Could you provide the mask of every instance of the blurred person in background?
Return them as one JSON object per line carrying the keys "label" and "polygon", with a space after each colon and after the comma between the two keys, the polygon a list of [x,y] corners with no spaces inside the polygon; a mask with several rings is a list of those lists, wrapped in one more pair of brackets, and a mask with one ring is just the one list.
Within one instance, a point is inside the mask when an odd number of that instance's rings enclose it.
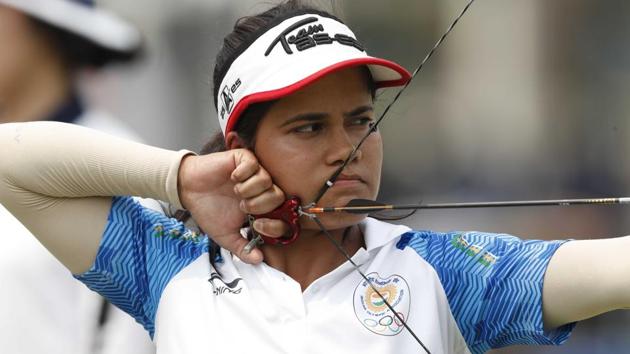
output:
{"label": "blurred person in background", "polygon": [[[91,0],[0,0],[0,123],[44,120],[78,124],[130,139],[139,140],[138,136],[121,121],[103,112],[92,110],[85,106],[77,87],[78,75],[85,69],[100,69],[109,64],[131,62],[139,55],[142,45],[140,33],[133,27],[109,12],[95,8]],[[69,354],[106,353],[130,353],[139,354],[156,352],[144,330],[129,317],[97,295],[72,281],[67,270],[38,243],[25,235],[27,231],[0,204],[0,226],[3,230],[2,246],[0,250],[0,282],[3,290],[0,294],[0,353],[60,353]]]}

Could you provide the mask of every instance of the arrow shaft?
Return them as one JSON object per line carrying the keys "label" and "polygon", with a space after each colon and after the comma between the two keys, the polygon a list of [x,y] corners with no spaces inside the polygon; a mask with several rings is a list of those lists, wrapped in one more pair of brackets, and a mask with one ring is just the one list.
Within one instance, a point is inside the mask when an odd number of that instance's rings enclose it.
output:
{"label": "arrow shaft", "polygon": [[426,204],[412,204],[390,205],[375,203],[374,205],[335,207],[312,207],[303,209],[304,212],[315,214],[335,212],[369,213],[386,210],[401,210],[424,209],[448,209],[471,208],[519,207],[546,206],[562,206],[585,205],[600,205],[623,204],[630,204],[630,198],[626,197],[622,198],[598,198],[576,199],[538,200],[505,201],[491,202],[442,203]]}

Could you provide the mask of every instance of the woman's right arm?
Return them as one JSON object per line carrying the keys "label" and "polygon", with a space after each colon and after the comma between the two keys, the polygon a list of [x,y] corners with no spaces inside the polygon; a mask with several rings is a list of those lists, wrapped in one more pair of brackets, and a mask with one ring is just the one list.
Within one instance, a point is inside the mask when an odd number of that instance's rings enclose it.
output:
{"label": "woman's right arm", "polygon": [[[237,233],[245,213],[265,213],[281,204],[284,198],[282,192],[270,182],[270,178],[258,164],[254,156],[245,149],[196,157],[185,151],[171,151],[124,140],[78,126],[52,122],[34,122],[30,123],[9,123],[0,125],[0,202],[28,228],[53,255],[75,274],[88,270],[94,261],[107,220],[114,195],[132,195],[166,201],[179,207],[186,206],[206,232],[213,235],[214,241],[238,255],[247,242]],[[262,259],[261,253],[257,251],[245,256],[245,261],[256,262]]]}
{"label": "woman's right arm", "polygon": [[0,124],[0,202],[32,232],[49,251],[74,273],[81,273],[90,267],[95,257],[111,205],[111,195],[133,195],[163,200],[180,206],[177,191],[177,176],[180,162],[186,151],[174,152],[128,141],[74,125],[49,122]]}

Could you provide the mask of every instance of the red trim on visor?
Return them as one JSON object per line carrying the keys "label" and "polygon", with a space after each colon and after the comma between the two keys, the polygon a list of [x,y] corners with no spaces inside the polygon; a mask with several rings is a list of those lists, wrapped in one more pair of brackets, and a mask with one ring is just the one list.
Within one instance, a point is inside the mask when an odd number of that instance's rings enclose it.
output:
{"label": "red trim on visor", "polygon": [[363,65],[376,65],[385,67],[393,70],[401,75],[401,79],[374,82],[377,89],[379,88],[400,86],[405,84],[411,79],[411,74],[401,66],[391,61],[378,58],[369,57],[367,58],[360,58],[343,61],[324,68],[305,78],[283,88],[274,90],[255,93],[246,96],[239,101],[231,115],[225,129],[225,137],[233,129],[241,114],[252,104],[273,100],[286,96],[296,91],[326,75],[346,68]]}

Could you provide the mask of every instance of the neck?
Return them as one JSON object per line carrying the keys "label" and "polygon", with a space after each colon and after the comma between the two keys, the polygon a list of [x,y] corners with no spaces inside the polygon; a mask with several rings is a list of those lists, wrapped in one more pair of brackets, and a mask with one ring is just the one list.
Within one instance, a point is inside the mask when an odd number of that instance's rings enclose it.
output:
{"label": "neck", "polygon": [[[335,269],[347,260],[321,231],[303,230],[297,240],[292,244],[283,246],[271,245],[263,247],[265,262],[270,266],[284,272],[300,283],[302,290],[306,289],[312,282]],[[333,230],[329,232],[337,242],[351,255],[355,254],[364,244],[363,236],[357,224],[345,229]]]}
{"label": "neck", "polygon": [[51,61],[34,67],[29,72],[24,74],[20,80],[2,95],[0,99],[0,123],[15,122],[22,122],[40,120],[44,119],[65,101],[70,93],[71,89],[71,79],[62,63],[55,61]]}

